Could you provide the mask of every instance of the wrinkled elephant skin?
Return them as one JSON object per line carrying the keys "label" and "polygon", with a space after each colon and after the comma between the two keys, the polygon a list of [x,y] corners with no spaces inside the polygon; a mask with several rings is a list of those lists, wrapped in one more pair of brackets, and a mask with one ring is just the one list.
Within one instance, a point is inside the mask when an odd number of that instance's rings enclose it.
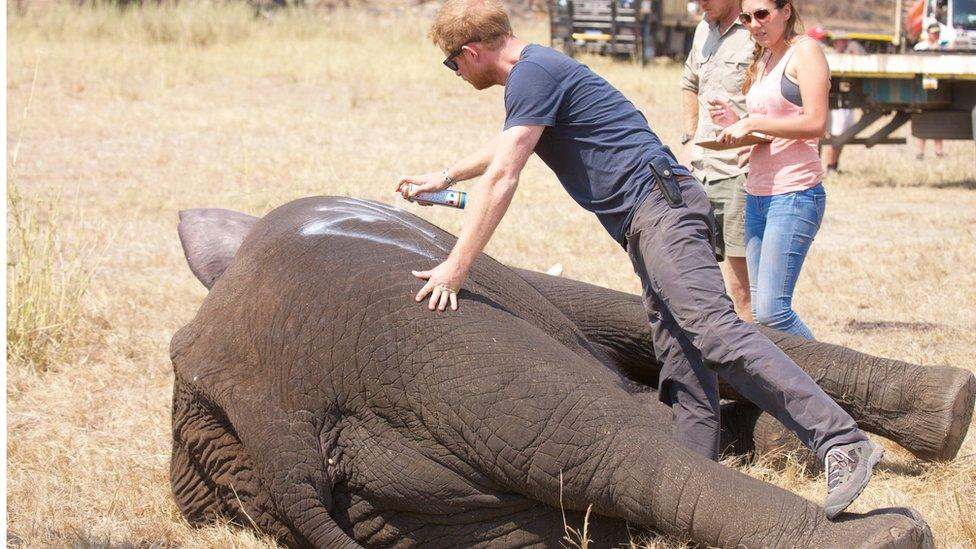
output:
{"label": "wrinkled elephant skin", "polygon": [[[948,460],[956,457],[971,424],[976,398],[976,377],[969,370],[948,366],[923,366],[867,355],[836,345],[808,340],[761,326],[760,330],[802,368],[866,430],[897,442],[918,457],[927,460]],[[660,367],[655,358],[647,320],[640,297],[588,284],[525,270],[517,271],[583,331],[589,340],[607,352],[613,359],[614,365],[634,379],[656,387]],[[736,399],[740,398],[730,388],[722,386],[722,397]]]}
{"label": "wrinkled elephant skin", "polygon": [[172,489],[180,511],[192,525],[227,517],[241,524],[252,524],[290,546],[343,547],[396,545],[424,547],[519,546],[552,547],[564,537],[563,508],[568,524],[580,528],[584,511],[592,505],[591,546],[608,546],[628,540],[628,523],[708,545],[758,547],[930,547],[931,535],[923,520],[907,510],[844,515],[838,522],[827,521],[821,509],[805,499],[702,458],[670,441],[667,417],[618,372],[606,344],[592,342],[581,328],[520,275],[484,255],[476,261],[463,288],[459,311],[437,314],[412,301],[419,283],[409,270],[426,268],[446,256],[455,239],[415,217],[380,204],[350,199],[318,197],[291,202],[255,222],[226,270],[215,259],[235,238],[217,239],[207,231],[231,213],[213,209],[181,213],[181,238],[195,274],[213,286],[195,318],[175,335],[170,347],[174,370]]}

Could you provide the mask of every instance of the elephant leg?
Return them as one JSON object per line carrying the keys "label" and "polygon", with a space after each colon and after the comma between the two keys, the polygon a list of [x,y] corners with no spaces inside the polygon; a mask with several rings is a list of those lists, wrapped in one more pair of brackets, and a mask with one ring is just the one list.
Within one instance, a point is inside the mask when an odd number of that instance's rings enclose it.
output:
{"label": "elephant leg", "polygon": [[[727,401],[721,405],[721,441],[722,457],[735,457],[752,456],[776,467],[784,467],[788,458],[801,464],[813,473],[821,473],[822,467],[814,452],[800,442],[796,436],[773,417],[767,414],[748,401]],[[648,413],[658,421],[663,422],[671,421],[670,409],[660,401],[655,390],[632,394],[635,398],[644,404]]]}
{"label": "elephant leg", "polygon": [[[948,460],[956,456],[970,426],[976,401],[976,377],[968,370],[947,366],[923,366],[872,356],[835,345],[804,339],[762,327],[762,332],[791,358],[855,419],[862,429],[893,440],[923,460]],[[580,282],[517,268],[519,275],[550,301],[578,327],[590,341],[604,350],[618,369],[634,380],[656,387],[660,366],[656,359],[645,314],[640,297]],[[742,399],[724,384],[721,392],[724,398]]]}
{"label": "elephant leg", "polygon": [[171,484],[175,500],[182,514],[193,525],[227,518],[239,525],[249,525],[276,538],[290,547],[359,547],[334,522],[322,498],[323,484],[328,478],[321,460],[303,460],[308,456],[280,451],[297,445],[282,441],[276,436],[294,431],[294,425],[273,427],[256,420],[268,414],[248,414],[252,421],[234,423],[210,398],[195,390],[177,374],[175,381],[173,405],[173,451],[171,461]]}
{"label": "elephant leg", "polygon": [[224,416],[176,377],[175,381],[172,414],[173,438],[170,479],[174,499],[182,514],[191,525],[201,525],[223,518],[242,526],[252,524],[262,531],[276,537],[289,546],[302,545],[285,524],[277,519],[271,509],[268,492],[254,473],[254,464]]}
{"label": "elephant leg", "polygon": [[947,460],[955,457],[968,431],[976,401],[976,378],[970,371],[948,366],[923,366],[867,355],[837,345],[810,341],[763,327],[762,332],[796,362],[866,430],[893,440],[921,459],[930,460]]}
{"label": "elephant leg", "polygon": [[788,429],[773,417],[747,401],[734,401],[724,403],[722,408],[723,448],[727,449],[728,455],[749,455],[761,460],[768,465],[779,468],[783,467],[791,460],[805,467],[807,471],[816,474],[822,473],[822,464],[817,458],[815,453],[807,447]]}
{"label": "elephant leg", "polygon": [[431,366],[413,378],[424,389],[422,422],[432,437],[502,487],[555,507],[584,512],[591,504],[595,513],[651,528],[665,534],[713,546],[798,547],[857,546],[921,547],[928,538],[926,525],[901,515],[850,516],[842,521],[830,522],[819,507],[793,494],[703,458],[670,440],[668,423],[656,420],[644,404],[623,390],[597,361],[582,358],[531,327],[507,317],[505,323],[491,316],[498,311],[477,311],[473,318],[484,318],[486,323],[467,322],[452,335],[465,346],[465,369]]}

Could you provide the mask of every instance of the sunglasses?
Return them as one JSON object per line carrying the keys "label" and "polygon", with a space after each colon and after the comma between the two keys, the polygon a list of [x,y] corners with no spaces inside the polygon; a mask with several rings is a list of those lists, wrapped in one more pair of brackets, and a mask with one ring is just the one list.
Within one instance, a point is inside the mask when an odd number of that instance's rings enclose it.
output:
{"label": "sunglasses", "polygon": [[457,64],[454,58],[461,54],[464,47],[472,43],[480,41],[480,39],[475,39],[466,42],[453,51],[444,59],[443,64],[449,69],[453,72],[457,72],[459,69]]}
{"label": "sunglasses", "polygon": [[738,18],[741,23],[745,25],[751,24],[753,19],[761,23],[768,19],[772,12],[768,9],[762,8],[750,13],[748,12],[743,12],[739,14]]}

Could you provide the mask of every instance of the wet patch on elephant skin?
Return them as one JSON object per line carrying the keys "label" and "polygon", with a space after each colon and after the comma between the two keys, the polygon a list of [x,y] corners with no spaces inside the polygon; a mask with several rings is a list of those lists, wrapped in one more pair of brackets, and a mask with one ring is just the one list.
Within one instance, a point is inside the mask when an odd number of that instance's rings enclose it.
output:
{"label": "wet patch on elephant skin", "polygon": [[942,324],[927,322],[899,321],[858,321],[850,318],[844,326],[849,330],[859,332],[894,330],[921,331],[935,330],[947,327]]}
{"label": "wet patch on elephant skin", "polygon": [[[314,211],[326,214],[322,217],[313,218],[304,223],[298,232],[304,236],[327,236],[365,240],[377,244],[393,246],[432,260],[441,254],[445,256],[450,252],[450,245],[440,240],[435,232],[407,217],[401,212],[383,204],[350,198],[333,198],[332,204],[315,206]],[[409,232],[405,234],[397,234],[396,238],[391,238],[389,230],[377,230],[369,225],[383,223],[390,224],[397,228],[406,228]]]}
{"label": "wet patch on elephant skin", "polygon": [[310,220],[303,225],[298,233],[306,237],[319,236],[326,236],[338,238],[347,238],[370,241],[377,244],[393,246],[414,254],[420,255],[432,261],[434,257],[430,252],[412,244],[358,230],[358,225],[379,221],[382,219],[358,215],[350,215],[348,216],[332,216],[326,219]]}

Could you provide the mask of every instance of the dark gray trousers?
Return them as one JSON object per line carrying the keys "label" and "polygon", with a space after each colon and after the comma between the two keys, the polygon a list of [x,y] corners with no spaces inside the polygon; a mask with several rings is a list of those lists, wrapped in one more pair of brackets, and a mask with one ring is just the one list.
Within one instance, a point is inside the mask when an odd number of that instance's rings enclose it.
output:
{"label": "dark gray trousers", "polygon": [[634,213],[627,235],[628,252],[643,287],[644,305],[649,317],[655,351],[662,366],[659,394],[662,401],[672,407],[672,436],[676,441],[713,460],[719,457],[719,376],[743,396],[780,421],[823,460],[827,451],[834,445],[858,442],[866,439],[851,417],[781,350],[752,325],[740,319],[726,293],[713,248],[714,223],[708,199],[701,184],[691,176],[678,179],[685,205],[675,208],[669,206],[656,184]]}

